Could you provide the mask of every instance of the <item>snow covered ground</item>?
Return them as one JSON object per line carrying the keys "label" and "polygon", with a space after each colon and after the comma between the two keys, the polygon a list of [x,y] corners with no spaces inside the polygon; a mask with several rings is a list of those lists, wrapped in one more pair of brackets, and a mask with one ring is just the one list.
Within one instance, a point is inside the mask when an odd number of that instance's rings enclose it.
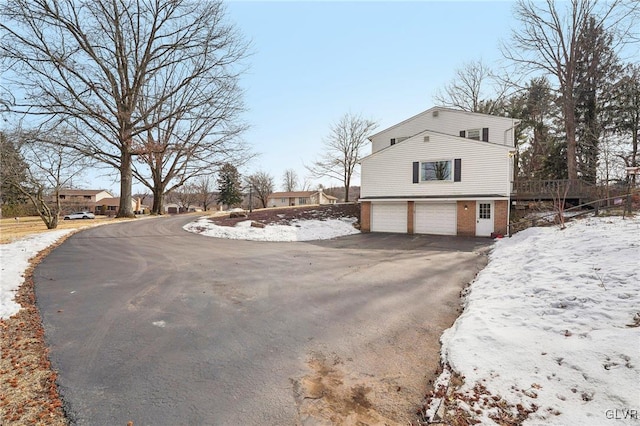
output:
{"label": "snow covered ground", "polygon": [[[556,227],[532,228],[496,243],[488,265],[471,285],[464,312],[442,338],[442,362],[464,377],[463,394],[472,397],[476,385],[484,386],[491,395],[499,396],[512,405],[512,412],[519,403],[525,409],[537,408],[524,424],[575,425],[640,424],[640,219],[617,218],[591,218],[570,223],[564,231]],[[463,398],[459,405],[484,424],[496,424],[489,416],[496,416],[496,407],[478,400]]]}
{"label": "snow covered ground", "polygon": [[358,220],[355,218],[332,219],[326,220],[293,220],[290,225],[268,225],[263,228],[251,227],[251,220],[238,222],[235,227],[219,226],[214,224],[205,216],[196,221],[185,225],[184,230],[212,237],[258,241],[304,241],[328,239],[361,232],[352,226]]}
{"label": "snow covered ground", "polygon": [[73,229],[51,231],[46,233],[38,234],[23,238],[8,244],[0,244],[0,263],[1,267],[0,282],[0,318],[7,318],[19,311],[20,305],[14,301],[15,293],[24,281],[23,275],[29,264],[29,260],[40,252],[54,243],[62,237],[74,231]]}

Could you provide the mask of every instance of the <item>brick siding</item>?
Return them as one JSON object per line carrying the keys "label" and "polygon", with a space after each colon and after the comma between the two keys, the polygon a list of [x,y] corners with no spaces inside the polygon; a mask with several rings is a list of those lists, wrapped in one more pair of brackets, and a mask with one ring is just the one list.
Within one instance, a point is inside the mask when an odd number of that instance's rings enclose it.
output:
{"label": "brick siding", "polygon": [[[475,236],[476,232],[476,201],[457,201],[457,235],[462,236]],[[465,204],[467,208],[465,211]]]}

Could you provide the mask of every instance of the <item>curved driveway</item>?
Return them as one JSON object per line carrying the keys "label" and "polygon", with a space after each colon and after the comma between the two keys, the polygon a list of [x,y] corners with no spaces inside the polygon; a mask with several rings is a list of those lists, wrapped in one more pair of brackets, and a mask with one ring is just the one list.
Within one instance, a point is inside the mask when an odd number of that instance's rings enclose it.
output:
{"label": "curved driveway", "polygon": [[92,228],[76,234],[52,252],[34,271],[36,292],[54,367],[59,373],[60,391],[72,424],[123,425],[132,420],[135,425],[279,425],[310,424],[308,407],[302,410],[301,404],[331,394],[326,388],[316,396],[302,378],[318,373],[318,360],[332,364],[319,373],[341,374],[335,385],[360,384],[352,400],[401,422],[416,408],[438,363],[438,335],[455,319],[460,288],[471,280],[486,260],[478,252],[489,240],[366,234],[313,243],[274,243],[222,240],[184,232],[181,226],[196,218],[179,216],[129,222]]}

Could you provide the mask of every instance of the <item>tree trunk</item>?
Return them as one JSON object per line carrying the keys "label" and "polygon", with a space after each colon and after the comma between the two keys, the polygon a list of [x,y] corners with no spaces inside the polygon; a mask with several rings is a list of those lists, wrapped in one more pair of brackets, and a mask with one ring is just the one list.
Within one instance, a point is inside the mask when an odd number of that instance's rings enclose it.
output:
{"label": "tree trunk", "polygon": [[164,189],[162,188],[158,188],[156,187],[153,192],[153,205],[151,213],[157,215],[162,215],[163,213],[163,201],[164,193],[163,195]]}
{"label": "tree trunk", "polygon": [[56,229],[58,225],[58,215],[56,214],[52,216],[47,224],[47,228],[50,229]]}
{"label": "tree trunk", "polygon": [[568,179],[574,180],[578,178],[577,167],[577,150],[576,133],[575,106],[573,100],[573,95],[567,87],[567,92],[565,95],[564,106],[565,124],[565,128],[567,143],[567,165]]}
{"label": "tree trunk", "polygon": [[[636,128],[637,129],[633,129],[632,140],[632,145],[631,162],[630,166],[633,167],[637,167],[638,165],[637,161],[638,149],[638,129]],[[635,189],[636,181],[636,174],[632,174],[634,175],[631,175],[631,181]]]}
{"label": "tree trunk", "polygon": [[116,217],[125,217],[130,218],[135,217],[131,203],[132,197],[132,155],[126,148],[121,151],[121,158],[120,173],[121,177],[120,204],[118,212]]}

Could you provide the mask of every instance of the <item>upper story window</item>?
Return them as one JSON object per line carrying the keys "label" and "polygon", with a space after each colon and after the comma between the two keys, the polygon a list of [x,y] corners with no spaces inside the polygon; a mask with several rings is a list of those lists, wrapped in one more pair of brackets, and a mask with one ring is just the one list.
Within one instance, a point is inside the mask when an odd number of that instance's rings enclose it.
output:
{"label": "upper story window", "polygon": [[91,200],[91,196],[90,195],[86,195],[85,194],[84,199],[89,200]]}
{"label": "upper story window", "polygon": [[420,163],[420,181],[452,181],[452,160],[447,160],[445,161],[438,161],[424,162]]}
{"label": "upper story window", "polygon": [[477,128],[475,129],[461,130],[458,135],[461,137],[475,140],[489,142],[489,128]]}
{"label": "upper story window", "polygon": [[397,143],[399,143],[408,139],[410,138],[408,137],[400,137],[396,138],[391,138],[390,141],[390,145],[394,145]]}
{"label": "upper story window", "polygon": [[470,139],[476,140],[480,140],[481,136],[481,129],[471,129],[467,130],[467,138]]}

